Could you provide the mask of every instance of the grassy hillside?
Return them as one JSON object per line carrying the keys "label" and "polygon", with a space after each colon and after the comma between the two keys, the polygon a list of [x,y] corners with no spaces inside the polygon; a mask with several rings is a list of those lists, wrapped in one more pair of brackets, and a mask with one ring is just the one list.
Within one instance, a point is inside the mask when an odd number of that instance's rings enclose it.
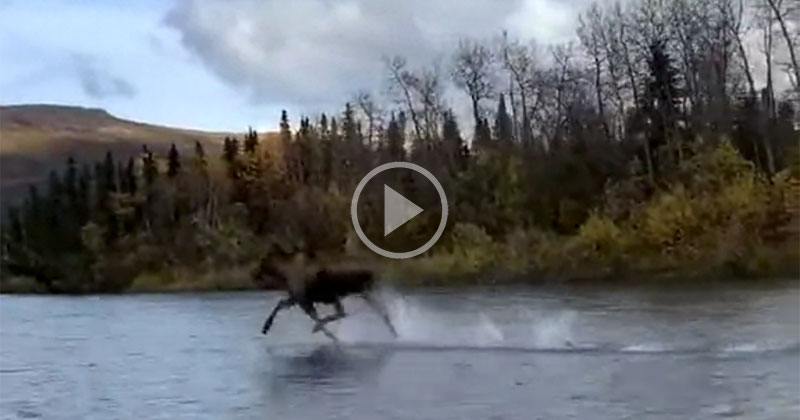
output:
{"label": "grassy hillside", "polygon": [[221,153],[222,141],[225,136],[233,133],[209,132],[168,127],[130,121],[115,117],[104,110],[69,106],[47,105],[16,105],[12,106],[0,106],[0,194],[3,206],[16,201],[26,190],[29,184],[43,181],[51,169],[63,170],[64,161],[71,155],[79,162],[92,162],[98,160],[110,149],[118,159],[125,159],[140,152],[143,144],[147,144],[150,149],[160,155],[165,155],[171,143],[175,143],[182,151],[192,151],[195,141],[200,141],[209,153]]}

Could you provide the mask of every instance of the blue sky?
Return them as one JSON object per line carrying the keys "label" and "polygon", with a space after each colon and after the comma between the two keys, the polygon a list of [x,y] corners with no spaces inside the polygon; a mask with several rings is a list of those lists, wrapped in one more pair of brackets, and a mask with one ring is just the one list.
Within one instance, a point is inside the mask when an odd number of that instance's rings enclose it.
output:
{"label": "blue sky", "polygon": [[0,104],[53,103],[103,107],[119,117],[161,124],[213,130],[242,130],[250,124],[258,129],[274,129],[282,107],[294,114],[336,110],[350,95],[365,89],[380,89],[382,80],[381,56],[401,54],[418,63],[433,61],[445,48],[461,36],[488,37],[506,29],[523,38],[559,39],[570,36],[577,7],[558,0],[503,0],[483,1],[461,0],[289,0],[139,0],[135,1],[63,0],[0,0]]}
{"label": "blue sky", "polygon": [[[280,106],[267,103],[258,104],[248,100],[242,93],[226,84],[182,48],[178,41],[178,35],[162,23],[171,2],[150,0],[133,2],[87,1],[37,1],[0,2],[0,56],[3,63],[0,67],[0,102],[5,104],[22,103],[49,103],[72,104],[105,108],[121,117],[170,125],[208,129],[240,130],[249,125],[270,127],[280,111]],[[86,72],[91,73],[83,75],[112,86],[104,91],[91,93],[82,85],[81,76]],[[130,88],[129,92],[113,90],[113,79],[124,81]]]}

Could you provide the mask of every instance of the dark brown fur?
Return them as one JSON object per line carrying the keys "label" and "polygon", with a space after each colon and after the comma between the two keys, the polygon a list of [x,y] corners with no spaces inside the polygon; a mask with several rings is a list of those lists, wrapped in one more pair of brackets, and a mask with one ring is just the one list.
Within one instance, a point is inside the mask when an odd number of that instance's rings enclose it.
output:
{"label": "dark brown fur", "polygon": [[[286,291],[289,296],[278,303],[268,316],[262,329],[262,333],[266,334],[271,326],[277,313],[281,310],[296,305],[300,306],[315,323],[314,332],[322,331],[331,338],[336,340],[335,336],[325,329],[325,324],[346,317],[341,301],[345,297],[353,295],[362,297],[382,318],[395,336],[396,332],[384,307],[374,297],[372,293],[377,283],[375,274],[370,270],[361,269],[323,268],[300,275],[300,278],[292,278],[292,273],[265,257],[253,274],[254,281],[263,285],[268,278],[272,280],[271,284],[279,289]],[[336,313],[323,318],[319,318],[315,304],[326,304],[333,305]]]}

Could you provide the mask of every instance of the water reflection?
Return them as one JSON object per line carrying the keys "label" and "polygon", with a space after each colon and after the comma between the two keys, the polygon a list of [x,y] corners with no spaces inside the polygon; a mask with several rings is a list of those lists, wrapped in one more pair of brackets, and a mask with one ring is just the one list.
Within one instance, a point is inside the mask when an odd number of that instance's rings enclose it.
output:
{"label": "water reflection", "polygon": [[360,348],[351,348],[327,344],[312,346],[289,346],[268,350],[269,361],[272,366],[270,374],[270,380],[274,391],[279,391],[283,388],[298,385],[305,387],[320,387],[326,389],[333,389],[337,392],[344,392],[349,389],[354,389],[374,381],[391,358],[391,351],[388,347]]}
{"label": "water reflection", "polygon": [[267,294],[144,295],[87,299],[62,297],[0,297],[0,418],[201,418],[206,419],[302,418],[355,419],[394,418],[503,418],[508,420],[539,418],[653,418],[666,419],[736,417],[759,419],[795,417],[800,410],[800,344],[798,288],[795,284],[782,290],[723,289],[702,291],[577,289],[568,291],[547,289],[469,290],[404,293],[397,320],[404,333],[399,341],[388,339],[380,320],[356,311],[336,327],[345,345],[338,347],[310,334],[310,322],[302,313],[288,312],[268,338],[258,334],[266,303],[278,296]]}

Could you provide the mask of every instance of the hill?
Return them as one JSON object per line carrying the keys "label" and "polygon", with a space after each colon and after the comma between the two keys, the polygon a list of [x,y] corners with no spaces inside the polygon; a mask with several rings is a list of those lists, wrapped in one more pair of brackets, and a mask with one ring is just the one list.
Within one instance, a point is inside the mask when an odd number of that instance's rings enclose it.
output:
{"label": "hill", "polygon": [[176,128],[131,121],[118,118],[101,109],[54,105],[25,105],[0,106],[0,197],[3,207],[24,195],[29,184],[42,182],[53,169],[61,170],[68,156],[72,156],[79,162],[91,162],[103,157],[109,149],[118,160],[139,154],[145,144],[154,152],[165,156],[171,143],[175,143],[181,152],[191,152],[196,141],[201,141],[209,154],[221,152],[223,137],[236,133],[213,132]]}

